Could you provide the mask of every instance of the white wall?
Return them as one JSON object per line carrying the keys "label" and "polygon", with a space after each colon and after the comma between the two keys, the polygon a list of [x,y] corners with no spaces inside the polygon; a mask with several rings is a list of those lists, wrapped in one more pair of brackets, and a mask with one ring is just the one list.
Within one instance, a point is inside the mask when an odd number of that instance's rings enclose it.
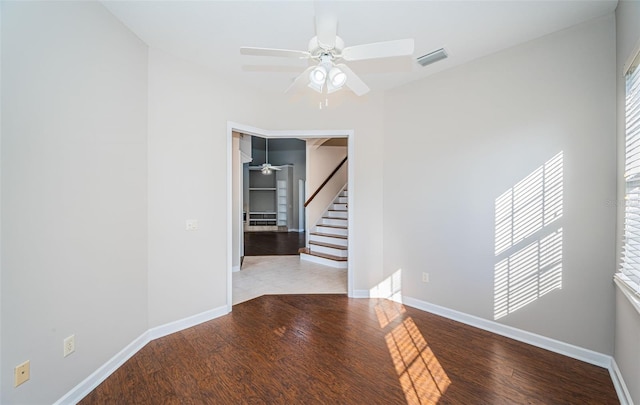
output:
{"label": "white wall", "polygon": [[[494,320],[494,228],[496,199],[559,152],[563,153],[564,167],[563,216],[557,223],[563,227],[562,268],[562,286],[497,321],[514,327],[606,354],[613,354],[614,307],[615,229],[616,164],[615,123],[615,26],[614,16],[607,16],[504,51],[389,92],[385,99],[384,188],[384,272],[388,275],[402,268],[403,293],[407,296],[490,320]],[[430,283],[421,283],[422,271],[430,274]]]}
{"label": "white wall", "polygon": [[[327,177],[340,163],[344,158],[348,156],[347,146],[317,146],[307,144],[307,179],[305,200],[308,200],[315,191],[320,187]],[[346,162],[333,177],[313,199],[306,209],[306,215],[309,225],[307,230],[312,230],[328,206],[334,199],[347,182],[348,176],[348,165]]]}
{"label": "white wall", "polygon": [[[625,147],[625,92],[624,71],[625,65],[636,51],[640,50],[640,2],[634,1],[619,1],[616,11],[616,25],[617,67],[616,71],[618,95],[617,99],[618,113],[617,121],[618,125],[617,137],[618,141],[618,199],[621,203],[616,205],[619,207],[617,242],[620,243],[624,228],[623,223],[623,206],[625,188],[623,182]],[[640,341],[640,315],[621,291],[617,291],[615,323],[615,358],[634,403],[640,403],[640,352],[637,347]],[[616,252],[620,253],[620,245]]]}
{"label": "white wall", "polygon": [[[54,402],[147,329],[146,160],[147,51],[145,46],[100,4],[87,2],[2,2],[2,243],[1,247],[2,267],[2,374],[0,402],[7,404],[41,404]],[[31,360],[31,379],[19,387],[13,388],[13,367],[26,360]],[[62,357],[63,339],[72,334],[76,336],[76,352],[66,358]]]}
{"label": "white wall", "polygon": [[[226,120],[229,112],[226,107],[234,105],[233,100],[225,100],[225,88],[210,73],[152,49],[149,53],[149,203],[148,207],[149,229],[149,322],[152,327],[226,305],[227,212],[226,208],[227,172]],[[186,219],[198,219],[199,227],[198,231],[185,231]]]}

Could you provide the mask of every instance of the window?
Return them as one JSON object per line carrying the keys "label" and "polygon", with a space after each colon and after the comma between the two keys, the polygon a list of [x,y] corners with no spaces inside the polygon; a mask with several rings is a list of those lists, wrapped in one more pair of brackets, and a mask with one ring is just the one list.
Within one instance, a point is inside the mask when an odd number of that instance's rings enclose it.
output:
{"label": "window", "polygon": [[626,98],[625,107],[626,126],[625,159],[625,182],[626,188],[625,199],[624,232],[621,266],[621,271],[617,274],[617,278],[622,281],[638,295],[640,295],[640,70],[638,66],[640,62],[640,54],[637,54],[626,74]]}

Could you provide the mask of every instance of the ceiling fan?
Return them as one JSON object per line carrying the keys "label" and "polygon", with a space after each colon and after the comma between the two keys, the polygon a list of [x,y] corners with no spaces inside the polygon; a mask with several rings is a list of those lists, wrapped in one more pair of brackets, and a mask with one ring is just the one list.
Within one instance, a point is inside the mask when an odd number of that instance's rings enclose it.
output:
{"label": "ceiling fan", "polygon": [[414,39],[405,39],[388,41],[345,47],[344,42],[337,34],[337,20],[334,16],[324,15],[316,17],[316,35],[309,42],[308,51],[266,48],[241,47],[240,51],[242,55],[287,57],[309,60],[315,62],[295,79],[293,83],[285,92],[302,87],[305,85],[322,94],[326,86],[327,95],[346,86],[359,96],[366,94],[370,89],[344,62],[412,55],[414,50]]}
{"label": "ceiling fan", "polygon": [[261,170],[262,174],[268,175],[272,173],[272,170],[281,170],[281,168],[277,166],[274,166],[269,163],[268,162],[268,138],[266,138],[265,141],[265,163],[262,164],[262,166]]}

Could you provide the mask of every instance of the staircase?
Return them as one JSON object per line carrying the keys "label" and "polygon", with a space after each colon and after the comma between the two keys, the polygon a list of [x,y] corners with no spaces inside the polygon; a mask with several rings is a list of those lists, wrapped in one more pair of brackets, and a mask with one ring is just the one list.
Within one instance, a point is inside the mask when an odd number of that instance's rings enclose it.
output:
{"label": "staircase", "polygon": [[336,268],[347,268],[348,262],[348,212],[347,208],[348,194],[346,186],[338,195],[317,223],[314,230],[309,233],[308,247],[300,249],[300,259],[313,262]]}

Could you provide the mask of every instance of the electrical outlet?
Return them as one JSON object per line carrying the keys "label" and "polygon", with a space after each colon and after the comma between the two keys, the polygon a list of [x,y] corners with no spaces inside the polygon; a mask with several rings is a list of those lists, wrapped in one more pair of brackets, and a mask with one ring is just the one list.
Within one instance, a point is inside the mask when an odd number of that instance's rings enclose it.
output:
{"label": "electrical outlet", "polygon": [[429,273],[423,272],[422,275],[422,282],[427,283],[429,282]]}
{"label": "electrical outlet", "polygon": [[15,367],[14,372],[14,387],[18,386],[30,379],[30,361],[28,360],[23,363]]}
{"label": "electrical outlet", "polygon": [[75,335],[71,335],[63,340],[63,356],[66,357],[75,351]]}
{"label": "electrical outlet", "polygon": [[198,230],[199,228],[198,221],[194,219],[188,219],[190,220],[186,220],[186,221],[185,229],[188,231]]}

